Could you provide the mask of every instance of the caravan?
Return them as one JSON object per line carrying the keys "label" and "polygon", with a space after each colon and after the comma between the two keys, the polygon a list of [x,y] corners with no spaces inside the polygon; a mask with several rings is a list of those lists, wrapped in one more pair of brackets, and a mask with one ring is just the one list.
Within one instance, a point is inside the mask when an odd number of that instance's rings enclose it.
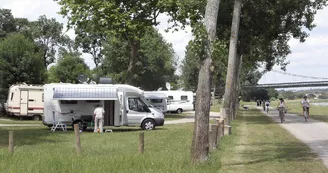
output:
{"label": "caravan", "polygon": [[[103,106],[105,111],[104,120],[104,126],[139,126],[146,130],[151,130],[155,128],[155,126],[163,126],[164,122],[164,116],[161,111],[151,106],[145,99],[143,95],[143,91],[135,87],[129,85],[107,84],[90,85],[88,84],[46,84],[44,87],[44,112],[43,123],[46,125],[51,126],[58,122],[70,125],[81,122],[93,122],[93,112],[96,106],[99,104]],[[84,130],[88,127],[84,125]]]}
{"label": "caravan", "polygon": [[161,93],[154,92],[150,91],[145,91],[144,94],[145,97],[149,103],[155,107],[163,112],[167,112],[167,96],[165,94]]}
{"label": "caravan", "polygon": [[12,85],[9,89],[7,101],[5,104],[5,108],[8,114],[20,117],[31,117],[35,120],[41,120],[41,117],[43,113],[43,87],[41,86],[33,85],[22,84],[18,85]]}
{"label": "caravan", "polygon": [[176,112],[180,114],[181,113],[184,111],[192,111],[194,107],[193,103],[194,101],[193,92],[189,91],[176,91],[178,90],[172,91],[172,90],[170,91],[153,91],[152,93],[160,94],[164,94],[167,99],[167,111],[170,112]]}

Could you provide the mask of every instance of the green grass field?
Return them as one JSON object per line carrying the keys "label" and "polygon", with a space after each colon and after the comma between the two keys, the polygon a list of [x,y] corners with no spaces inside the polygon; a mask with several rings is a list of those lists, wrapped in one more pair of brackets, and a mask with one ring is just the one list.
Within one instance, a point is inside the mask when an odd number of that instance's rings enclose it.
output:
{"label": "green grass field", "polygon": [[165,117],[165,121],[175,120],[180,119],[186,118],[187,117],[191,115],[187,113],[176,114],[170,113],[169,114],[165,114],[164,117]]}
{"label": "green grass field", "polygon": [[[218,149],[210,154],[210,159],[206,164],[196,165],[190,163],[190,149],[193,127],[193,123],[173,125],[166,125],[154,131],[141,131],[140,128],[114,128],[114,133],[106,133],[100,134],[89,132],[81,133],[82,155],[78,157],[75,152],[74,131],[62,132],[50,132],[49,128],[43,127],[28,127],[0,128],[0,172],[12,173],[21,172],[31,173],[46,172],[121,172],[136,172],[145,173],[161,172],[188,173],[209,172],[236,173],[245,172],[249,173],[266,172],[284,172],[288,173],[293,172],[326,172],[328,171],[323,165],[309,149],[306,145],[297,140],[293,136],[273,122],[267,117],[255,110],[241,111],[238,118],[232,122],[233,130],[233,135],[223,138]],[[15,151],[14,155],[9,155],[7,150],[8,130],[15,130]],[[138,153],[139,132],[145,132],[145,154]]]}

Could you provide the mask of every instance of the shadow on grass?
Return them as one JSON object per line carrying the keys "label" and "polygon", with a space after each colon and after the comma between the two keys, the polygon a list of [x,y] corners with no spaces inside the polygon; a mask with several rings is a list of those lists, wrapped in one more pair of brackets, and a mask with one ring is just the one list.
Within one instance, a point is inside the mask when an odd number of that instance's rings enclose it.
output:
{"label": "shadow on grass", "polygon": [[[247,151],[240,153],[245,159],[243,160],[250,160],[245,162],[240,162],[229,164],[230,165],[248,165],[260,163],[265,162],[274,162],[295,161],[311,161],[311,162],[315,159],[317,159],[317,155],[309,150],[307,150],[303,143],[292,142],[286,143],[287,142],[283,142],[279,143],[255,143],[247,145],[252,147]],[[265,145],[265,148],[273,148],[271,149],[263,150],[259,151],[255,151],[256,149],[254,148],[259,148],[264,147]]]}
{"label": "shadow on grass", "polygon": [[[24,127],[21,127],[17,128],[1,128],[0,131],[0,137],[1,135],[0,142],[0,147],[3,147],[8,146],[8,141],[9,131],[14,131],[14,145],[36,145],[41,143],[50,142],[59,142],[64,141],[59,138],[53,139],[46,138],[46,137],[51,135],[53,132],[50,131],[50,129],[44,128]],[[60,136],[61,134],[65,134],[65,132],[55,132]]]}

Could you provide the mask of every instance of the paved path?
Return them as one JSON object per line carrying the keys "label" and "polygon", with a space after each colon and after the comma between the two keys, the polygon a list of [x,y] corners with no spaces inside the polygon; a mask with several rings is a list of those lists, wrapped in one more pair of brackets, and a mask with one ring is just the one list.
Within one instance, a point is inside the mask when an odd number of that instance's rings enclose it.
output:
{"label": "paved path", "polygon": [[[195,113],[194,111],[190,111],[188,112],[184,112],[190,114],[190,116],[186,116],[186,118],[175,120],[165,121],[164,125],[165,123],[165,125],[168,124],[177,124],[186,123],[190,123],[194,122],[194,117]],[[218,112],[210,112],[210,119],[215,119],[220,117],[220,113]]]}
{"label": "paved path", "polygon": [[317,153],[318,155],[323,161],[326,167],[328,168],[328,125],[327,123],[311,119],[306,122],[305,123],[305,119],[301,116],[293,114],[288,114],[288,112],[285,116],[285,121],[284,123],[280,123],[280,119],[278,116],[278,111],[271,108],[271,111],[269,108],[269,113],[267,114],[268,113],[261,111],[264,113],[268,116],[272,118],[275,122],[279,123],[282,127],[286,129],[297,138],[309,146],[313,152]]}

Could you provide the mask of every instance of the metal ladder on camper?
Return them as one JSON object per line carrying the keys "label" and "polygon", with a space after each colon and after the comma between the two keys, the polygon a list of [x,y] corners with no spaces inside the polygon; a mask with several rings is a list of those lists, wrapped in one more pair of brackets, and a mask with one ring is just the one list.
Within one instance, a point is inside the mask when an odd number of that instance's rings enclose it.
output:
{"label": "metal ladder on camper", "polygon": [[62,129],[63,131],[67,131],[67,125],[60,121],[56,121],[56,114],[54,110],[53,112],[53,126],[51,128],[52,133],[53,132],[58,128]]}

